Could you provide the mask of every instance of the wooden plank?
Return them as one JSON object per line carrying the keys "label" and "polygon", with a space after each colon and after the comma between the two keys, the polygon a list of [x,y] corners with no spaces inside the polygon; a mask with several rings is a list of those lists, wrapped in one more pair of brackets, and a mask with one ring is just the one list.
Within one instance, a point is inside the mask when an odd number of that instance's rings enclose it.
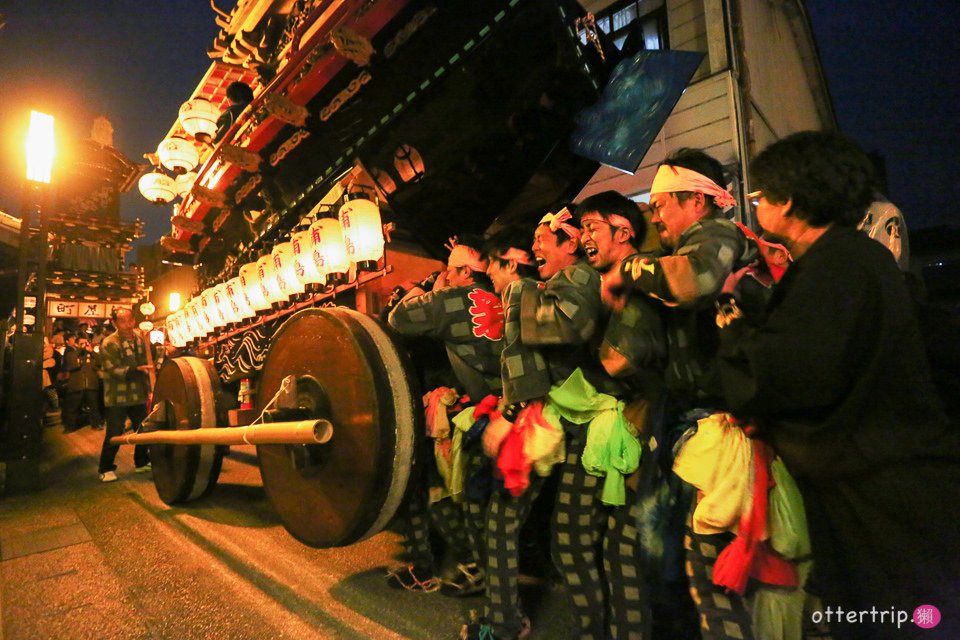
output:
{"label": "wooden plank", "polygon": [[668,20],[671,31],[671,36],[674,29],[685,25],[694,20],[701,19],[704,13],[703,0],[686,0],[681,2],[670,2],[667,9],[668,15]]}

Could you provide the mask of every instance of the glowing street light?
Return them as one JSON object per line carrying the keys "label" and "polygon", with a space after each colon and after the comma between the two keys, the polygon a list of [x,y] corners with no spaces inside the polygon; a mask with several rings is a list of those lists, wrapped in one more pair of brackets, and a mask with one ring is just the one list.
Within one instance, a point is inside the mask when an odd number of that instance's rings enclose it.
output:
{"label": "glowing street light", "polygon": [[28,181],[49,184],[51,180],[52,165],[55,154],[54,129],[54,116],[36,111],[31,111],[30,124],[26,141],[27,163],[27,172],[26,177]]}
{"label": "glowing street light", "polygon": [[181,301],[181,295],[177,292],[173,292],[169,294],[169,302],[168,307],[170,312],[172,313],[180,309]]}

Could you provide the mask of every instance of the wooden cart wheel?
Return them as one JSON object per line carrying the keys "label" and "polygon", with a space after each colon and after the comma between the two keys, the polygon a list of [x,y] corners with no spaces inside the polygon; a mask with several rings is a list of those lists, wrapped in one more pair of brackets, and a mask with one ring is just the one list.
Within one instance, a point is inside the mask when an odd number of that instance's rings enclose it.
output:
{"label": "wooden cart wheel", "polygon": [[263,481],[268,496],[288,531],[306,545],[322,548],[348,545],[380,532],[392,518],[403,498],[414,459],[414,408],[407,368],[392,341],[375,320],[345,308],[308,309],[293,315],[275,334],[264,364],[257,395],[260,411],[265,408],[287,375],[296,376],[301,406],[310,406],[315,417],[326,417],[334,424],[334,436],[326,445],[262,445],[257,447]]}
{"label": "wooden cart wheel", "polygon": [[[179,357],[165,362],[158,375],[153,400],[154,405],[166,402],[168,424],[177,430],[227,425],[225,409],[220,400],[220,384],[215,370],[209,361],[195,357]],[[152,444],[150,448],[153,480],[160,498],[169,505],[195,500],[208,495],[216,484],[220,471],[225,448],[217,445],[178,445]]]}

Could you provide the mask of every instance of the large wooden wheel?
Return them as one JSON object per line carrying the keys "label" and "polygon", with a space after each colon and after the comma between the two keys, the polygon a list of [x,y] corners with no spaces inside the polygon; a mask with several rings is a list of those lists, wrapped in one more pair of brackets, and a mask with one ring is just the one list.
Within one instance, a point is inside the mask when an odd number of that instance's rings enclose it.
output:
{"label": "large wooden wheel", "polygon": [[275,334],[263,368],[257,395],[260,410],[265,409],[287,376],[295,376],[299,406],[308,408],[313,417],[328,418],[333,424],[333,438],[324,445],[262,445],[257,447],[263,481],[268,496],[287,530],[304,544],[321,548],[348,545],[380,532],[394,515],[403,497],[414,460],[414,407],[407,369],[393,342],[375,321],[355,311],[342,308],[310,308],[293,315]]}
{"label": "large wooden wheel", "polygon": [[[167,427],[179,430],[226,425],[226,413],[221,401],[219,380],[210,361],[194,357],[181,357],[166,361],[158,374],[153,400],[154,407],[165,402]],[[154,484],[161,499],[171,505],[197,499],[209,494],[217,482],[220,471],[225,448],[217,445],[185,445],[151,444],[150,451]]]}

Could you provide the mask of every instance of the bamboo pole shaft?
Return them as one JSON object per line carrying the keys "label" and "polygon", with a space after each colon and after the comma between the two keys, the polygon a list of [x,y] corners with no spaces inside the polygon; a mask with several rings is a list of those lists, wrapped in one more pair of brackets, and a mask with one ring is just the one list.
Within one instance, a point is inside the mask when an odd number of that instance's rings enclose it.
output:
{"label": "bamboo pole shaft", "polygon": [[112,445],[139,444],[215,445],[231,445],[252,444],[256,445],[277,444],[322,444],[329,441],[333,434],[333,425],[328,421],[323,419],[258,424],[239,427],[207,428],[180,430],[161,430],[144,433],[133,433],[112,437],[110,441]]}

